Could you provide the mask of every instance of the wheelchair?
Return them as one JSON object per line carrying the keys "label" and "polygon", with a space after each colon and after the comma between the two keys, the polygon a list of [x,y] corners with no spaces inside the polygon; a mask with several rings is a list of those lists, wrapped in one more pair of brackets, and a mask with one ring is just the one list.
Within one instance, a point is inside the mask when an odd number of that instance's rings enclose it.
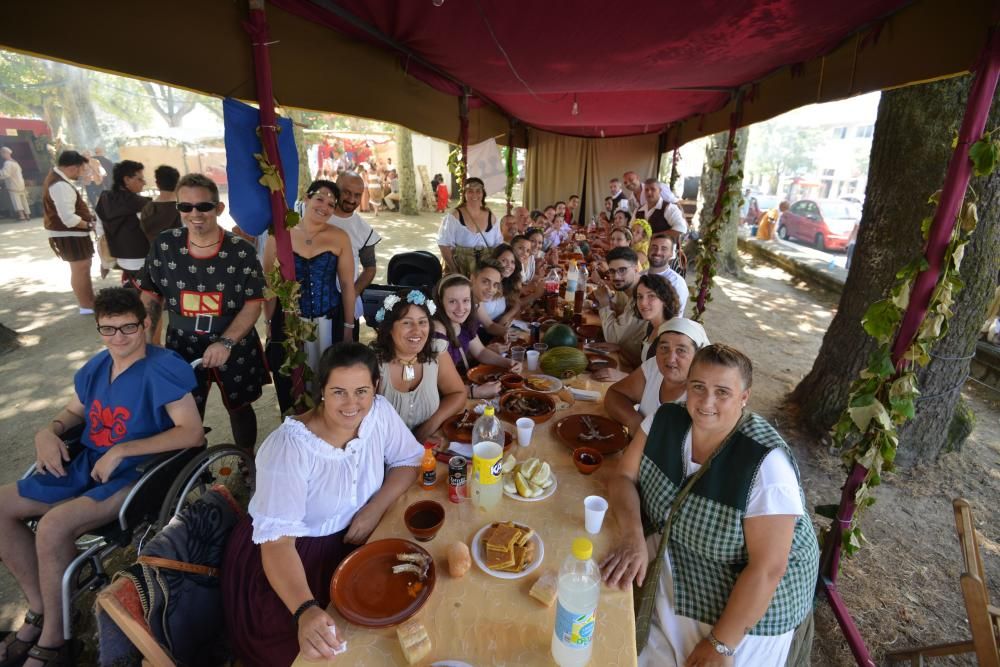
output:
{"label": "wheelchair", "polygon": [[[139,553],[146,537],[155,533],[216,483],[226,486],[235,499],[245,507],[254,491],[255,469],[253,454],[235,446],[226,444],[210,446],[204,441],[201,446],[166,452],[156,455],[141,466],[142,475],[128,493],[115,520],[78,538],[76,544],[78,554],[64,572],[61,587],[61,609],[65,640],[72,640],[73,605],[85,593],[98,590],[111,582],[104,565],[118,552],[134,542]],[[85,425],[79,425],[62,436],[72,458],[84,448],[80,441]],[[22,480],[36,472],[33,463],[24,474]],[[37,520],[28,523],[34,530]]]}

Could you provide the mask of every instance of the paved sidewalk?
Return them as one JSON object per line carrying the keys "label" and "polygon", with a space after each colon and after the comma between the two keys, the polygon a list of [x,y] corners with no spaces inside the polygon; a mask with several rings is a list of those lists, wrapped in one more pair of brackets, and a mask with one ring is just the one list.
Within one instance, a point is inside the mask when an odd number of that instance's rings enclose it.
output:
{"label": "paved sidewalk", "polygon": [[799,278],[839,294],[842,290],[848,273],[844,266],[846,256],[841,254],[832,254],[786,241],[778,240],[767,241],[755,239],[741,239],[738,240],[740,249],[768,262],[778,266]]}

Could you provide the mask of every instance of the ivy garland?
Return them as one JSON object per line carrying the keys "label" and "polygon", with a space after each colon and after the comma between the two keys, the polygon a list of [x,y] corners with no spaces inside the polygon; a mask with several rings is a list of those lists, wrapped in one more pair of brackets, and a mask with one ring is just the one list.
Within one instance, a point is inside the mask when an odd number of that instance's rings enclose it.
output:
{"label": "ivy garland", "polygon": [[515,152],[512,147],[506,147],[506,171],[507,179],[505,189],[506,204],[509,215],[513,205],[513,189],[518,177],[518,167]]}
{"label": "ivy garland", "polygon": [[[700,291],[695,307],[693,319],[700,322],[705,309],[703,304],[712,301],[711,287],[717,274],[716,267],[721,235],[724,223],[734,203],[738,205],[742,202],[741,187],[743,176],[742,167],[732,171],[732,163],[728,173],[724,172],[725,158],[722,162],[710,162],[710,168],[723,173],[718,195],[721,201],[721,206],[717,204],[715,208],[719,213],[712,216],[708,223],[699,225],[700,238],[696,260],[696,270],[700,278]],[[739,140],[734,136],[732,144],[732,156],[737,153]]]}
{"label": "ivy garland", "polygon": [[447,160],[447,165],[449,170],[454,176],[460,188],[464,185],[465,177],[464,171],[465,167],[463,158],[463,154],[461,146],[457,146],[450,151]]}
{"label": "ivy garland", "polygon": [[[842,548],[849,556],[859,552],[863,538],[858,522],[860,511],[875,503],[873,489],[880,484],[883,473],[892,471],[899,442],[898,427],[914,417],[916,400],[920,393],[917,386],[916,369],[929,364],[931,348],[946,334],[956,295],[965,286],[959,274],[965,251],[978,222],[975,193],[969,187],[969,195],[961,208],[943,259],[941,274],[931,297],[926,316],[915,337],[903,356],[903,366],[898,372],[892,361],[891,351],[917,276],[929,266],[923,255],[897,271],[895,284],[888,298],[871,304],[862,319],[863,329],[879,343],[870,356],[868,364],[851,387],[847,406],[833,429],[834,442],[843,449],[843,461],[849,471],[855,464],[863,466],[867,472],[855,495],[857,507],[850,528],[843,532]],[[1000,143],[988,132],[970,148],[969,155],[975,176],[986,176],[993,172],[1000,156]],[[933,218],[933,212],[921,222],[922,238],[927,242]],[[940,192],[928,199],[936,208]]]}
{"label": "ivy garland", "polygon": [[[285,340],[280,343],[285,353],[285,360],[279,370],[281,374],[291,378],[296,369],[301,369],[303,386],[307,385],[315,377],[313,371],[307,362],[304,346],[305,341],[316,341],[316,325],[302,318],[299,309],[299,284],[295,279],[287,280],[282,275],[279,261],[276,259],[273,267],[265,272],[266,281],[265,298],[277,298],[284,313],[284,322]],[[284,183],[278,170],[268,159],[265,153],[254,154],[263,174],[259,181],[273,193],[281,193],[281,200],[285,203]],[[308,391],[301,391],[296,398],[292,411],[299,414],[315,406],[315,401]],[[284,216],[285,227],[289,230],[300,222],[299,213],[289,209]],[[268,227],[268,234],[273,236],[275,232],[273,224]]]}

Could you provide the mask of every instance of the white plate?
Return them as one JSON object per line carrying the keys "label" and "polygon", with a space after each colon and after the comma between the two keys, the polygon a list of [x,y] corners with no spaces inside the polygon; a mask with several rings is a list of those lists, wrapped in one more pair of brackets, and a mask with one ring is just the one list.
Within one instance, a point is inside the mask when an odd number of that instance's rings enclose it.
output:
{"label": "white plate", "polygon": [[[562,389],[563,385],[562,381],[552,376],[541,374],[535,374],[526,376],[523,388],[526,390],[534,391],[539,393],[550,394],[555,393]],[[531,378],[538,378],[547,381],[549,388],[544,390],[540,389],[535,389],[526,381]]]}
{"label": "white plate", "polygon": [[[524,497],[517,493],[511,494],[504,490],[504,495],[511,498],[519,501],[534,502],[544,500],[553,495],[557,487],[557,480],[554,473],[550,473],[553,484],[543,490],[542,494],[536,497],[528,498]],[[504,476],[512,474],[507,472]]]}
{"label": "white plate", "polygon": [[523,571],[518,573],[498,571],[495,571],[487,567],[481,556],[481,552],[485,547],[482,545],[480,540],[485,531],[491,527],[492,523],[483,526],[472,539],[470,546],[471,555],[474,561],[479,568],[487,574],[494,577],[504,579],[515,579],[522,578],[529,574],[539,567],[544,557],[544,545],[539,535],[535,532],[530,541],[534,542],[536,547],[536,559]]}

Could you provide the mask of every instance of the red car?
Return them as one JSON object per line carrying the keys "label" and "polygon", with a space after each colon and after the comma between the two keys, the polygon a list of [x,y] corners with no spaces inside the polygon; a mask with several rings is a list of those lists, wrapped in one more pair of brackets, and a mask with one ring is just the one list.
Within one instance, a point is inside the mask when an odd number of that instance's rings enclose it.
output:
{"label": "red car", "polygon": [[780,218],[777,232],[780,239],[787,240],[797,240],[808,243],[821,250],[841,250],[846,249],[853,227],[861,219],[856,206],[844,200],[825,199],[821,200],[801,200],[793,204]]}

